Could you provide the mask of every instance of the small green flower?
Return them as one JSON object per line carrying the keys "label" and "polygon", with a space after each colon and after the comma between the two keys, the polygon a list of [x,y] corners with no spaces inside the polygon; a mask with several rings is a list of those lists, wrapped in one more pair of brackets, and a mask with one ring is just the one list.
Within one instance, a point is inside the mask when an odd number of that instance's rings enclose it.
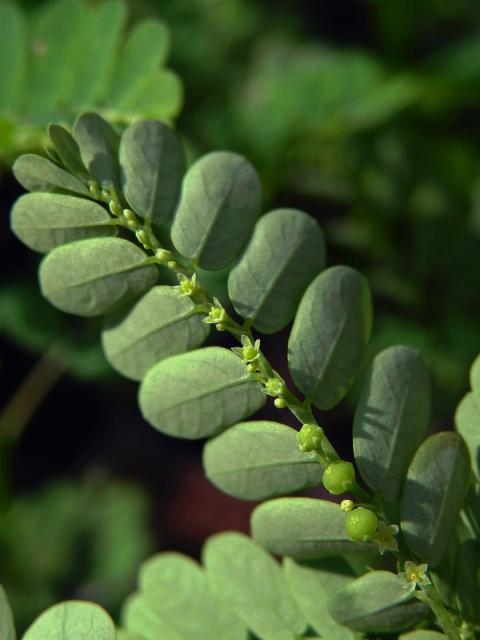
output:
{"label": "small green flower", "polygon": [[398,525],[389,525],[383,521],[379,521],[377,533],[372,537],[372,541],[376,544],[379,552],[382,556],[387,551],[398,552],[398,543],[395,537],[398,533],[399,529]]}
{"label": "small green flower", "polygon": [[261,340],[257,339],[254,344],[249,337],[245,335],[241,336],[242,347],[235,347],[231,350],[242,359],[246,364],[254,362],[258,360],[260,355],[260,341]]}
{"label": "small green flower", "polygon": [[214,304],[211,308],[208,314],[202,321],[207,324],[216,324],[225,323],[228,318],[228,316],[225,310],[217,298],[214,298]]}
{"label": "small green flower", "polygon": [[178,287],[182,296],[192,296],[199,293],[201,291],[201,287],[199,283],[197,283],[197,277],[194,273],[191,279],[183,274],[178,274],[179,285]]}
{"label": "small green flower", "polygon": [[399,574],[399,575],[403,580],[405,584],[405,588],[413,592],[419,586],[425,586],[431,584],[431,582],[427,574],[428,565],[424,563],[417,565],[413,562],[407,560],[404,565],[405,571]]}
{"label": "small green flower", "polygon": [[345,499],[341,501],[340,506],[342,511],[346,513],[350,512],[355,508],[355,504],[352,500],[348,499]]}
{"label": "small green flower", "polygon": [[281,396],[285,391],[285,386],[282,380],[276,377],[272,377],[267,379],[262,390],[264,393],[270,396],[275,397]]}

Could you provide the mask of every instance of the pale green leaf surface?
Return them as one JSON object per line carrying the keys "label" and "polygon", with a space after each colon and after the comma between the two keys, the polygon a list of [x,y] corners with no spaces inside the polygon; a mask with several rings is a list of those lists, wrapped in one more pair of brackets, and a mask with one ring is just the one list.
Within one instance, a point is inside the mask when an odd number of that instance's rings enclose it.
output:
{"label": "pale green leaf surface", "polygon": [[344,266],[335,266],[321,273],[310,285],[302,298],[289,339],[288,350],[289,368],[295,383],[302,392],[311,399],[318,408],[325,410],[331,409],[342,399],[355,376],[359,368],[370,337],[372,322],[372,311],[370,291],[366,279],[355,270]]}
{"label": "pale green leaf surface", "polygon": [[433,567],[439,564],[446,551],[455,527],[456,521],[466,493],[471,473],[469,455],[463,439],[458,434],[450,432],[442,432],[429,437],[418,449],[409,467],[402,498],[401,511],[401,528],[406,542],[411,551],[422,561]]}
{"label": "pale green leaf surface", "polygon": [[120,146],[121,183],[123,192],[129,204],[138,215],[155,224],[166,225],[169,221],[177,202],[184,173],[186,169],[186,158],[182,145],[174,131],[159,121],[143,121],[129,126],[122,135]]}
{"label": "pale green leaf surface", "polygon": [[348,539],[345,530],[345,520],[346,514],[340,509],[339,505],[329,501],[300,497],[292,498],[279,498],[263,503],[254,510],[251,521],[252,537],[271,552],[277,555],[285,555],[300,559],[312,559],[330,555],[373,550],[373,545],[366,543],[354,542]]}
{"label": "pale green leaf surface", "polygon": [[[95,103],[100,99],[104,100],[107,94],[108,84],[113,70],[116,65],[120,42],[127,17],[127,4],[122,0],[102,0],[102,2],[88,6],[87,24],[88,46],[80,46],[74,52],[71,69],[73,81],[69,96],[69,102],[76,107],[76,111],[83,109]],[[141,66],[137,70],[138,75],[142,75]]]}
{"label": "pale green leaf surface", "polygon": [[480,389],[480,355],[478,355],[474,361],[470,369],[470,385],[473,390]]}
{"label": "pale green leaf surface", "polygon": [[305,453],[300,451],[297,441],[297,431],[288,426],[274,422],[264,421],[251,421],[237,424],[207,443],[204,449],[203,462],[206,475],[213,484],[226,493],[247,500],[259,500],[319,485],[323,474],[322,468],[316,459],[316,453]]}
{"label": "pale green leaf surface", "polygon": [[244,157],[228,152],[214,152],[200,158],[189,170],[184,179],[181,197],[172,228],[172,242],[181,254],[196,261],[200,267],[211,270],[220,269],[228,264],[242,248],[250,235],[261,206],[261,186],[254,168]]}
{"label": "pale green leaf surface", "polygon": [[279,209],[263,215],[257,223],[251,240],[242,258],[230,273],[228,282],[229,296],[238,314],[252,323],[257,330],[264,333],[273,333],[283,328],[293,319],[296,309],[307,286],[325,266],[325,244],[322,231],[314,219],[301,211],[294,209]]}
{"label": "pale green leaf surface", "polygon": [[143,78],[136,88],[135,92],[127,94],[112,112],[119,120],[136,121],[140,114],[144,118],[158,119],[169,123],[180,111],[183,99],[183,87],[179,77],[173,72],[167,69],[160,69],[148,76]]}
{"label": "pale green leaf surface", "polygon": [[126,104],[141,91],[146,77],[151,77],[166,60],[169,49],[169,34],[165,25],[161,22],[148,19],[140,23],[132,30],[124,47],[119,56],[106,99],[107,106],[114,108]]}
{"label": "pale green leaf surface", "polygon": [[118,629],[116,633],[116,640],[148,640],[145,636],[125,630],[126,629]]}
{"label": "pale green leaf surface", "polygon": [[328,605],[330,614],[340,623],[346,625],[355,630],[385,632],[400,630],[409,626],[419,618],[428,608],[417,600],[413,606],[402,604],[412,598],[413,594],[407,590],[401,577],[387,571],[371,571],[343,587],[332,596]]}
{"label": "pale green leaf surface", "polygon": [[248,537],[238,533],[229,532],[215,535],[207,541],[203,551],[203,559],[209,581],[219,598],[223,600],[254,633],[264,640],[295,640],[305,628],[306,622],[296,605],[287,587],[281,568],[273,558]]}
{"label": "pale green leaf surface", "polygon": [[355,457],[361,476],[371,488],[378,492],[388,501],[394,501],[398,499],[407,469],[412,457],[423,438],[427,427],[430,413],[430,384],[428,375],[419,352],[415,349],[405,346],[395,346],[386,349],[376,356],[367,373],[355,414],[353,430],[353,444]]}
{"label": "pale green leaf surface", "polygon": [[284,574],[292,595],[301,611],[313,629],[318,632],[321,637],[330,640],[354,640],[354,633],[349,629],[339,624],[330,614],[328,608],[328,601],[331,596],[353,579],[352,572],[342,558],[328,558],[313,564],[301,564],[289,558],[285,558],[283,562]]}
{"label": "pale green leaf surface", "polygon": [[13,165],[13,172],[18,182],[27,190],[33,192],[72,192],[84,196],[90,196],[88,189],[82,182],[46,158],[32,154],[26,154],[19,157]]}
{"label": "pale green leaf surface", "polygon": [[170,640],[184,640],[180,634],[172,627],[157,613],[154,610],[148,601],[140,594],[136,593],[129,597],[126,602],[123,609],[122,616],[124,623],[129,632],[140,635],[147,640],[157,640],[167,638]]}
{"label": "pale green leaf surface", "polygon": [[96,640],[115,640],[116,636],[114,626],[110,616],[100,607],[93,603],[78,601],[70,601],[55,605],[40,615],[29,628],[23,636],[23,640],[86,640],[90,638]]}
{"label": "pale green leaf surface", "polygon": [[225,607],[209,586],[205,572],[200,566],[188,557],[175,553],[162,553],[148,560],[140,570],[139,584],[140,596],[138,606],[146,605],[147,610],[160,619],[183,640],[210,640],[215,637],[223,640],[244,640],[247,634],[246,626],[229,609]]}
{"label": "pale green leaf surface", "polygon": [[18,109],[24,92],[26,83],[27,47],[27,37],[25,20],[22,12],[18,6],[11,2],[1,2],[0,7],[0,22],[2,33],[0,40],[0,76],[2,85],[0,93],[0,112],[12,112]]}
{"label": "pale green leaf surface", "polygon": [[102,343],[107,359],[114,368],[126,377],[136,380],[141,380],[150,368],[164,358],[199,347],[206,339],[209,333],[209,326],[201,321],[201,316],[195,312],[195,305],[189,297],[180,295],[178,291],[168,286],[156,286],[149,291],[138,301],[126,310],[121,310],[107,318],[102,333]]}
{"label": "pale green leaf surface", "polygon": [[97,180],[101,187],[110,190],[115,189],[119,182],[119,170],[117,156],[120,137],[109,123],[96,113],[88,112],[79,116],[75,123],[73,133],[75,139],[79,146],[82,160],[91,175]]}
{"label": "pale green leaf surface", "polygon": [[40,266],[39,277],[42,294],[55,306],[65,312],[85,316],[94,316],[103,314],[113,307],[141,294],[155,284],[158,274],[157,267],[148,263],[148,256],[138,247],[129,241],[118,238],[92,238],[71,243],[56,248],[44,258]]}
{"label": "pale green leaf surface", "polygon": [[48,128],[49,136],[55,148],[55,150],[60,160],[68,169],[72,173],[79,176],[88,177],[88,173],[82,162],[81,157],[80,150],[77,143],[68,130],[61,126],[52,123]]}
{"label": "pale green leaf surface", "polygon": [[67,101],[73,88],[75,75],[71,70],[75,60],[76,51],[85,48],[82,46],[88,27],[89,10],[86,3],[79,0],[61,0],[43,5],[32,24],[31,41],[32,52],[30,62],[29,91],[25,109],[32,118],[41,120],[59,113],[62,102]]}
{"label": "pale green leaf surface", "polygon": [[77,240],[101,236],[113,236],[117,234],[117,229],[114,225],[108,212],[101,206],[90,200],[60,194],[46,193],[31,193],[20,197],[15,203],[11,213],[11,227],[16,236],[26,245],[33,250],[44,253],[60,245]]}
{"label": "pale green leaf surface", "polygon": [[2,586],[0,584],[0,638],[3,640],[16,640],[16,636],[13,616],[7,596]]}
{"label": "pale green leaf surface", "polygon": [[415,630],[408,633],[400,635],[398,640],[447,640],[447,636],[441,633],[435,631],[429,630]]}
{"label": "pale green leaf surface", "polygon": [[207,437],[217,433],[224,428],[250,416],[264,404],[265,396],[260,389],[260,385],[252,379],[245,366],[238,357],[228,350],[220,347],[208,347],[168,358],[160,362],[147,373],[140,388],[139,401],[142,414],[147,421],[160,431],[169,435],[190,439]]}
{"label": "pale green leaf surface", "polygon": [[472,468],[478,480],[480,480],[480,388],[474,387],[474,390],[466,394],[462,399],[457,408],[455,415],[455,421],[456,429],[464,439],[467,445],[470,455]]}

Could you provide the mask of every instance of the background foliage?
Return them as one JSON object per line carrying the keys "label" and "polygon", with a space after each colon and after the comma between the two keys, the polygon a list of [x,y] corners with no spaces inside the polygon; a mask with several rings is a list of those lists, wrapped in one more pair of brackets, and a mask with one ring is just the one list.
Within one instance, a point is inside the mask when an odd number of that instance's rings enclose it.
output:
{"label": "background foliage", "polygon": [[[480,244],[478,137],[478,43],[480,7],[466,0],[451,5],[440,0],[424,0],[419,3],[370,2],[278,3],[273,13],[268,3],[233,0],[166,0],[162,3],[141,1],[130,6],[130,20],[161,19],[170,27],[171,51],[169,65],[179,74],[186,88],[184,109],[178,121],[193,156],[216,147],[243,153],[254,163],[266,188],[265,210],[280,204],[305,209],[322,223],[328,242],[330,263],[346,262],[360,268],[370,279],[377,307],[371,354],[395,342],[420,347],[434,378],[434,418],[437,425],[449,428],[455,405],[466,390],[468,366],[479,349],[478,335]],[[57,387],[17,444],[11,477],[13,492],[28,493],[60,473],[81,476],[93,451],[95,463],[142,483],[157,499],[153,518],[158,537],[162,529],[170,546],[195,551],[208,529],[208,514],[193,507],[199,496],[189,490],[195,485],[197,450],[194,445],[184,448],[148,433],[137,417],[131,388],[113,376],[97,345],[98,327],[59,315],[42,301],[31,282],[35,261],[8,233],[5,224],[0,235],[3,270],[0,306],[3,370],[2,397],[5,403],[39,355],[53,348],[54,362],[72,375]],[[9,175],[9,160],[21,150],[42,146],[39,132],[54,117],[72,121],[76,107],[97,107],[112,115],[106,83],[97,84],[98,93],[88,103],[71,101],[66,111],[52,109],[44,102],[60,84],[57,78],[71,68],[73,58],[58,53],[51,65],[58,81],[28,82],[28,95],[35,98],[31,112],[3,109],[0,137],[3,146],[2,205],[6,212],[18,192]],[[39,607],[76,591],[47,567],[43,570],[46,596]],[[214,502],[225,517],[212,527],[245,526],[238,504]],[[329,421],[337,428],[339,449],[351,422],[351,413],[344,403]],[[27,522],[33,522],[46,493],[20,500]],[[284,335],[266,342],[282,373]],[[33,24],[45,3],[21,3]],[[158,459],[169,460],[178,459],[182,472],[158,467]],[[59,522],[64,491],[51,490]],[[182,504],[194,520],[190,532],[181,517]],[[98,79],[91,63],[83,68],[86,79]],[[73,416],[68,405],[78,405],[78,393],[86,400]],[[14,595],[16,611],[20,611],[26,596]],[[180,110],[178,101],[163,116],[172,117]],[[168,494],[168,487],[180,484],[174,501]],[[129,109],[117,118],[126,122],[134,117]],[[153,59],[156,67],[165,60],[166,50]],[[72,526],[71,543],[83,536]],[[13,534],[5,549],[22,538]],[[18,412],[8,414],[9,423],[18,419]],[[25,609],[24,623],[31,618],[31,609]],[[13,50],[28,52],[26,44]],[[108,29],[113,43],[116,29]],[[143,456],[133,461],[135,449]],[[14,92],[1,91],[10,100]],[[88,578],[79,575],[77,586]]]}

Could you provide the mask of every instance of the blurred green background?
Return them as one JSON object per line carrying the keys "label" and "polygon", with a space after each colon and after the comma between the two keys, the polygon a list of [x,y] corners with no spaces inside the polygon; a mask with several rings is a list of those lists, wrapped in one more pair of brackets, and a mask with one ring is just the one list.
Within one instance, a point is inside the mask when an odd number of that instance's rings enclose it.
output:
{"label": "blurred green background", "polygon": [[[204,535],[230,527],[246,529],[250,507],[219,495],[204,481],[199,464],[199,446],[170,441],[143,424],[136,408],[134,386],[111,373],[98,346],[98,324],[61,315],[43,302],[36,289],[35,270],[38,260],[11,236],[7,223],[9,207],[21,191],[10,175],[11,162],[20,151],[42,149],[44,125],[55,118],[70,122],[80,106],[97,108],[121,121],[156,114],[176,122],[192,157],[213,149],[229,149],[247,155],[259,171],[265,189],[265,210],[279,206],[297,207],[315,216],[326,232],[330,264],[347,263],[367,273],[374,293],[376,315],[370,356],[386,345],[406,343],[420,348],[434,379],[433,428],[451,428],[454,409],[466,389],[468,367],[480,348],[480,3],[475,0],[324,0],[316,1],[205,0],[131,0],[128,15],[129,28],[148,18],[165,22],[170,33],[170,53],[164,42],[161,65],[166,65],[161,88],[141,92],[126,111],[112,109],[108,94],[90,105],[60,100],[44,109],[10,107],[5,82],[0,90],[0,183],[4,221],[1,232],[0,341],[3,456],[2,512],[0,516],[0,580],[9,589],[22,626],[52,600],[79,595],[96,599],[115,611],[129,589],[139,561],[154,548],[167,546],[196,553]],[[355,387],[342,405],[324,420],[340,447],[348,454]],[[32,26],[25,37],[30,97],[49,84],[35,86],[35,65],[28,61],[45,2],[19,2]],[[265,341],[279,370],[285,371],[285,332]],[[81,34],[78,49],[94,60],[88,36]],[[93,61],[85,76],[99,72]],[[12,41],[14,53],[21,43]]]}

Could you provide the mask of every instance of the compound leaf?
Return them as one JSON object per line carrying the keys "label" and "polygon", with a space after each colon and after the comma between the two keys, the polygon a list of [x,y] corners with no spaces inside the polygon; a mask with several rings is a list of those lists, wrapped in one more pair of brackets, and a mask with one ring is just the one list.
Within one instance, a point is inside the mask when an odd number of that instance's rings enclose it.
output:
{"label": "compound leaf", "polygon": [[209,441],[205,446],[203,460],[206,474],[210,481],[223,491],[238,498],[249,500],[258,500],[299,490],[320,484],[323,472],[314,452],[307,454],[300,451],[297,442],[297,432],[292,428],[282,424],[266,421],[251,421],[237,424],[224,433]]}
{"label": "compound leaf", "polygon": [[[210,587],[204,570],[189,558],[176,553],[162,553],[148,560],[140,569],[139,588],[140,592],[135,605],[138,609],[145,608],[144,617],[153,616],[158,624],[173,630],[175,638],[183,640],[209,640],[220,637],[226,640],[244,640],[247,633],[245,626],[234,614],[224,607]],[[165,634],[153,636],[156,638],[172,636]],[[144,633],[141,627],[137,629]]]}
{"label": "compound leaf", "polygon": [[381,493],[386,500],[395,501],[399,496],[408,466],[413,455],[423,438],[428,424],[430,409],[430,384],[428,375],[419,352],[415,349],[405,346],[393,346],[377,355],[369,368],[355,414],[353,433],[353,442],[355,458],[362,477],[371,488]]}
{"label": "compound leaf", "polygon": [[404,604],[414,596],[407,590],[401,577],[387,571],[371,571],[346,585],[332,596],[328,606],[330,614],[338,622],[358,631],[387,632],[397,631],[408,627],[422,617],[428,609],[422,603]]}
{"label": "compound leaf", "polygon": [[72,192],[84,196],[90,196],[88,189],[82,182],[46,158],[32,154],[26,154],[19,157],[13,165],[13,172],[18,182],[27,190],[33,192]]}
{"label": "compound leaf", "polygon": [[289,558],[285,558],[283,562],[284,574],[292,595],[301,611],[313,629],[318,632],[320,636],[332,640],[354,640],[355,636],[351,630],[339,624],[330,614],[328,608],[328,601],[331,596],[345,585],[352,581],[353,577],[351,570],[345,561],[340,558],[329,558],[310,564],[301,564]]}
{"label": "compound leaf", "polygon": [[100,205],[90,200],[60,194],[46,193],[31,193],[20,197],[16,202],[11,213],[11,227],[16,236],[31,249],[44,253],[60,245],[78,240],[100,236],[113,236],[118,233],[108,212]]}
{"label": "compound leaf", "polygon": [[323,233],[315,220],[303,212],[293,209],[277,209],[263,216],[257,223],[251,240],[241,260],[231,272],[228,281],[229,296],[238,314],[249,321],[259,331],[265,333],[273,333],[285,327],[293,318],[299,302],[309,283],[325,267],[325,245]]}
{"label": "compound leaf", "polygon": [[254,510],[251,521],[252,537],[271,552],[277,555],[286,555],[298,559],[312,559],[330,555],[335,555],[352,552],[373,551],[373,544],[350,541],[345,532],[345,514],[338,505],[329,501],[301,497],[295,498],[279,498],[263,503]]}
{"label": "compound leaf", "polygon": [[219,347],[208,347],[168,358],[160,362],[147,373],[140,388],[139,398],[140,408],[145,419],[157,429],[169,435],[190,439],[203,438],[217,433],[222,429],[251,415],[262,406],[266,396],[261,392],[259,383],[253,379],[240,359],[229,350]]}
{"label": "compound leaf", "polygon": [[140,294],[154,285],[158,275],[157,268],[148,262],[148,256],[138,247],[129,241],[118,238],[94,238],[79,241],[58,247],[45,257],[40,266],[39,276],[42,294],[55,306],[65,312],[85,316],[94,316],[103,314],[112,307]]}
{"label": "compound leaf", "polygon": [[2,81],[2,89],[0,93],[0,111],[13,111],[17,109],[22,99],[26,84],[27,46],[27,32],[24,15],[17,5],[10,2],[1,2],[0,7],[0,24],[2,28],[2,36],[0,40],[0,77]]}
{"label": "compound leaf", "polygon": [[107,613],[100,607],[93,603],[77,601],[70,601],[55,605],[40,615],[29,628],[23,636],[23,640],[71,640],[84,640],[90,636],[96,640],[115,640],[116,636],[113,622]]}
{"label": "compound leaf", "polygon": [[127,103],[141,91],[146,78],[148,78],[157,71],[160,65],[165,62],[169,49],[169,32],[163,23],[152,20],[145,20],[136,26],[131,32],[118,60],[106,98],[107,105],[113,109],[121,108],[123,104]]}
{"label": "compound leaf", "polygon": [[372,312],[370,291],[366,279],[356,271],[346,266],[335,266],[321,273],[310,285],[302,298],[289,339],[288,352],[289,369],[297,386],[319,408],[325,410],[331,409],[342,399],[358,370],[370,337],[372,321]]}
{"label": "compound leaf", "polygon": [[196,261],[200,267],[210,270],[217,270],[227,265],[242,248],[250,235],[254,223],[259,213],[261,204],[261,187],[258,176],[250,163],[240,155],[227,152],[213,152],[199,159],[189,170],[184,180],[181,197],[172,228],[172,242],[181,254]]}
{"label": "compound leaf", "polygon": [[280,567],[272,557],[246,536],[231,531],[211,537],[207,542],[203,552],[203,559],[209,581],[216,593],[254,633],[264,640],[295,640],[304,630],[306,623],[290,594]]}
{"label": "compound leaf", "polygon": [[190,297],[180,295],[178,291],[168,286],[155,286],[139,300],[126,310],[120,310],[107,318],[102,333],[102,343],[107,359],[114,368],[129,379],[141,380],[150,368],[164,358],[199,347],[208,338],[209,326],[202,322]]}
{"label": "compound leaf", "polygon": [[470,385],[473,390],[480,389],[480,353],[474,361],[470,369]]}
{"label": "compound leaf", "polygon": [[87,112],[79,116],[74,125],[74,137],[79,146],[82,160],[90,175],[96,179],[102,188],[109,190],[115,190],[119,182],[119,170],[117,158],[120,137],[112,126],[97,113]]}
{"label": "compound leaf", "polygon": [[52,123],[48,128],[49,136],[54,146],[60,160],[68,169],[71,173],[88,178],[88,173],[82,162],[81,157],[80,150],[76,141],[66,128]]}
{"label": "compound leaf", "polygon": [[13,616],[7,596],[2,586],[0,584],[0,637],[3,640],[16,640],[16,636]]}
{"label": "compound leaf", "polygon": [[478,480],[480,480],[480,388],[474,388],[474,390],[466,394],[461,401],[457,408],[455,416],[455,423],[457,431],[463,436],[467,445],[470,455],[472,468]]}
{"label": "compound leaf", "polygon": [[[109,78],[115,65],[123,29],[127,18],[127,4],[122,0],[104,0],[96,5],[88,5],[88,13],[87,18],[88,47],[80,46],[75,49],[71,69],[73,83],[68,100],[77,109],[84,109],[102,99],[102,104],[107,94]],[[142,66],[137,69],[137,75],[142,75]]]}
{"label": "compound leaf", "polygon": [[462,438],[458,434],[450,432],[436,433],[424,441],[417,451],[408,469],[401,505],[402,518],[401,527],[406,542],[411,551],[421,560],[434,567],[440,563],[448,547],[468,486],[471,470],[468,451]]}
{"label": "compound leaf", "polygon": [[129,204],[136,213],[150,222],[161,225],[168,223],[175,207],[186,167],[186,159],[183,147],[174,131],[159,121],[144,121],[130,125],[122,135],[120,146],[121,181],[123,192]]}
{"label": "compound leaf", "polygon": [[32,55],[30,63],[31,71],[29,78],[29,94],[26,104],[27,112],[34,120],[41,121],[47,117],[59,116],[62,103],[68,102],[75,80],[75,73],[71,71],[75,61],[76,51],[85,49],[84,44],[85,33],[87,33],[89,12],[86,3],[79,0],[60,0],[62,1],[48,3],[42,7],[33,23],[31,38],[32,46]]}

